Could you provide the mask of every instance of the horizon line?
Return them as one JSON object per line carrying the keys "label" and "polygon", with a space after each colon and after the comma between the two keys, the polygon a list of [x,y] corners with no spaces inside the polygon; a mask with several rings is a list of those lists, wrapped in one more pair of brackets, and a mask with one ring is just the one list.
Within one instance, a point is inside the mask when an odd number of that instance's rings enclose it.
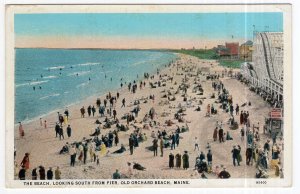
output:
{"label": "horizon line", "polygon": [[14,47],[14,49],[53,49],[70,50],[184,50],[210,50],[214,48],[212,48],[178,48],[144,48],[103,48],[85,47],[72,48],[60,47]]}

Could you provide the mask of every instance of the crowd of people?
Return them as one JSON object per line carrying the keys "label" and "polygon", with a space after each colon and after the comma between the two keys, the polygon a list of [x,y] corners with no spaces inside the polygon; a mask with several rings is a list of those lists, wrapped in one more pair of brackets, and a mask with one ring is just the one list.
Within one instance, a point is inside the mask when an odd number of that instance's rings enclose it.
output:
{"label": "crowd of people", "polygon": [[[157,69],[157,76],[144,73],[145,81],[134,81],[127,84],[128,92],[135,94],[147,86],[151,88],[148,97],[128,100],[118,91],[115,96],[110,92],[103,98],[97,98],[95,104],[81,107],[79,111],[81,119],[94,118],[96,126],[94,132],[76,141],[69,141],[57,151],[62,157],[69,156],[70,167],[80,166],[88,163],[101,165],[101,157],[112,156],[120,157],[125,154],[134,155],[140,147],[144,147],[153,153],[153,157],[161,156],[170,169],[183,169],[187,171],[192,165],[200,178],[230,178],[231,174],[223,164],[213,164],[213,156],[214,150],[210,144],[226,145],[229,141],[236,144],[230,150],[226,150],[234,168],[245,164],[250,166],[255,165],[258,171],[256,178],[264,178],[268,176],[267,172],[271,167],[276,169],[276,176],[283,176],[283,170],[281,166],[281,153],[283,149],[283,143],[277,143],[273,139],[273,145],[268,139],[262,146],[259,122],[250,121],[251,116],[246,107],[251,107],[251,101],[240,105],[234,102],[234,98],[221,79],[225,75],[203,73],[198,71],[193,81],[194,87],[191,87],[192,75],[197,67],[193,66],[178,63],[171,63],[177,70],[177,74],[182,76],[182,83],[173,82],[173,76],[162,74]],[[195,137],[191,139],[183,139],[183,133],[190,133],[189,121],[185,117],[185,113],[196,101],[187,91],[192,88],[199,97],[205,94],[210,96],[206,108],[205,119],[211,119],[221,114],[227,115],[228,121],[217,121],[212,131],[212,142],[206,139]],[[26,180],[31,169],[32,179],[49,180],[62,178],[60,168],[56,167],[54,174],[51,166],[46,172],[45,167],[29,168],[29,153],[26,153],[20,165],[18,176],[20,180]],[[58,117],[54,127],[55,137],[62,141],[65,140],[64,127],[67,134],[66,139],[70,139],[73,134],[69,110],[67,108],[63,114],[58,113]],[[178,106],[174,116],[166,119],[163,124],[154,105],[155,101],[161,99],[167,99],[167,104],[171,107],[170,103],[179,97],[183,100]],[[135,162],[134,164],[128,163],[128,173],[121,172],[118,168],[112,175],[112,179],[119,179],[123,177],[131,178],[133,174],[133,169],[145,171],[147,168]],[[151,89],[163,87],[169,82],[178,87],[176,92],[167,92],[160,98],[151,93]],[[214,93],[209,95],[203,88],[200,81],[203,77],[211,83]],[[188,141],[193,142],[193,151],[181,146],[181,141]],[[204,99],[201,99],[195,110],[201,112]],[[20,137],[24,137],[25,133],[21,122],[19,128]],[[190,153],[199,151],[194,161],[190,159]],[[202,141],[207,142],[206,151],[199,146]],[[232,133],[240,133],[240,139],[233,139]],[[46,120],[40,124],[44,128],[49,128]],[[126,140],[120,138],[120,134],[128,133]],[[130,108],[126,113],[120,115],[121,109]],[[241,149],[243,144],[247,145],[245,150]],[[138,115],[142,108],[144,115]],[[185,123],[180,128],[179,123]],[[247,160],[242,160],[245,155]],[[123,87],[123,81],[120,86]]]}

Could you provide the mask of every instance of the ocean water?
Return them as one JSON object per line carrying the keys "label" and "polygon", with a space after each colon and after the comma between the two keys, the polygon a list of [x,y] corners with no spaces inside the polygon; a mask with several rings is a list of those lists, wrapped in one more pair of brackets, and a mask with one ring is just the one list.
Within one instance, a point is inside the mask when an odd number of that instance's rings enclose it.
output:
{"label": "ocean water", "polygon": [[151,74],[155,73],[157,69],[160,69],[172,61],[176,59],[176,55],[169,52],[152,51],[130,50],[77,50],[55,49],[16,49],[15,66],[15,123],[20,121],[25,122],[44,115],[58,109],[63,109],[69,105],[79,102],[88,97],[96,95],[103,95],[109,91],[113,91],[119,88],[122,81],[126,88],[125,82],[133,82],[133,80],[139,80],[143,79],[144,72]]}

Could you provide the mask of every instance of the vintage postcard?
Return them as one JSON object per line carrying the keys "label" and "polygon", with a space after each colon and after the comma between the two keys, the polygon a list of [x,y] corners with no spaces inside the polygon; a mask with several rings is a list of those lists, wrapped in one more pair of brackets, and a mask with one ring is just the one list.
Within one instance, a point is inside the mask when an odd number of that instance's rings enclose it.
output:
{"label": "vintage postcard", "polygon": [[257,5],[6,5],[6,186],[10,188],[79,187],[230,187],[292,187],[292,151],[291,24],[291,4],[261,4]]}

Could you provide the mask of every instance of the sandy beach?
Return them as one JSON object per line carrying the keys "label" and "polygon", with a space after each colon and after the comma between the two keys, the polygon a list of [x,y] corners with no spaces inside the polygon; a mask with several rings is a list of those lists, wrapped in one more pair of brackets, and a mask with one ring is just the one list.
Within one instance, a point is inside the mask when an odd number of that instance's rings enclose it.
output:
{"label": "sandy beach", "polygon": [[[86,165],[77,162],[74,167],[70,167],[70,154],[59,154],[60,149],[67,143],[80,142],[84,137],[89,138],[98,125],[94,123],[99,118],[101,131],[100,137],[117,128],[115,124],[109,129],[103,129],[104,117],[99,117],[98,108],[94,118],[85,114],[85,118],[81,118],[80,109],[83,105],[86,109],[89,105],[96,106],[96,99],[100,98],[103,104],[104,96],[92,96],[82,102],[68,107],[70,114],[68,123],[72,128],[72,135],[69,139],[66,134],[67,124],[63,124],[65,138],[61,140],[55,136],[55,124],[57,120],[57,113],[52,113],[42,118],[48,122],[47,130],[41,125],[38,119],[23,125],[25,136],[20,139],[18,126],[15,127],[15,137],[16,161],[19,165],[25,153],[30,153],[30,169],[27,173],[27,177],[31,180],[31,169],[43,165],[47,171],[50,166],[54,169],[59,166],[62,172],[61,179],[110,179],[117,168],[121,174],[127,174],[127,162],[136,162],[145,167],[147,171],[140,171],[134,170],[131,178],[142,179],[160,178],[164,179],[193,178],[200,178],[200,174],[195,173],[194,167],[197,157],[202,150],[206,156],[208,150],[206,146],[209,142],[213,156],[212,166],[224,165],[233,178],[254,178],[256,171],[255,165],[249,166],[245,163],[246,140],[242,141],[240,137],[241,126],[236,130],[230,130],[228,122],[230,115],[220,108],[221,104],[215,103],[216,98],[210,98],[214,92],[217,98],[217,93],[212,86],[212,81],[205,78],[207,74],[221,74],[225,72],[225,68],[218,65],[218,61],[199,59],[195,57],[180,54],[179,59],[170,66],[160,71],[161,78],[157,75],[152,79],[145,79],[146,85],[141,90],[138,86],[136,93],[129,92],[126,85],[119,89],[120,96],[116,103],[117,117],[121,124],[126,125],[126,121],[120,118],[134,109],[134,100],[147,98],[151,95],[155,95],[155,101],[148,99],[146,104],[142,101],[139,105],[141,109],[136,119],[137,123],[130,122],[128,131],[118,133],[120,145],[107,148],[111,153],[119,149],[122,143],[127,148],[123,154],[108,154],[100,157],[100,165],[90,161],[89,154]],[[261,147],[269,137],[263,134],[263,127],[264,121],[271,108],[261,97],[250,91],[248,87],[232,77],[226,75],[219,79],[232,96],[234,105],[251,102],[251,106],[240,107],[240,111],[249,110],[251,125],[260,123],[260,139],[258,143]],[[185,126],[187,124],[189,128],[188,132],[180,133],[180,145],[173,150],[169,148],[164,148],[164,156],[160,158],[160,151],[158,148],[158,156],[154,157],[153,152],[147,149],[152,143],[151,132],[163,131],[165,129],[168,135],[175,131],[177,127]],[[134,126],[144,126],[142,120],[153,106],[156,113],[154,120],[159,124],[149,129],[141,129],[147,136],[147,140],[134,149],[134,154],[130,155],[128,143],[128,138],[135,128]],[[183,154],[185,150],[188,151],[190,167],[188,170],[169,168],[169,154]],[[224,132],[229,131],[233,139],[222,143],[213,140],[213,133],[217,121],[223,123]],[[233,167],[231,153],[233,145],[240,145],[242,158],[241,166]],[[187,101],[183,101],[182,91],[175,93],[185,77],[187,78],[186,84],[190,86],[187,90]],[[178,122],[173,116],[179,110],[179,103],[185,109],[184,122]],[[218,113],[206,118],[206,106],[213,103]],[[204,91],[202,96],[192,91],[195,83],[201,84]],[[155,83],[160,80],[165,86],[151,88],[149,82]],[[194,137],[198,137],[200,151],[194,151]],[[176,98],[174,102],[162,97],[169,92]],[[126,98],[126,108],[121,108],[122,98]],[[168,119],[175,123],[170,126],[164,124]],[[273,178],[275,170],[269,169],[269,175]],[[182,70],[195,66],[192,72]],[[206,174],[208,178],[218,178],[212,174]],[[235,119],[239,124],[239,116],[234,114]],[[202,111],[194,111],[199,105]],[[60,113],[64,113],[65,107],[61,107]],[[112,96],[116,96],[116,91],[111,91]],[[197,77],[197,69],[202,72]],[[201,99],[202,105],[198,104]]]}

